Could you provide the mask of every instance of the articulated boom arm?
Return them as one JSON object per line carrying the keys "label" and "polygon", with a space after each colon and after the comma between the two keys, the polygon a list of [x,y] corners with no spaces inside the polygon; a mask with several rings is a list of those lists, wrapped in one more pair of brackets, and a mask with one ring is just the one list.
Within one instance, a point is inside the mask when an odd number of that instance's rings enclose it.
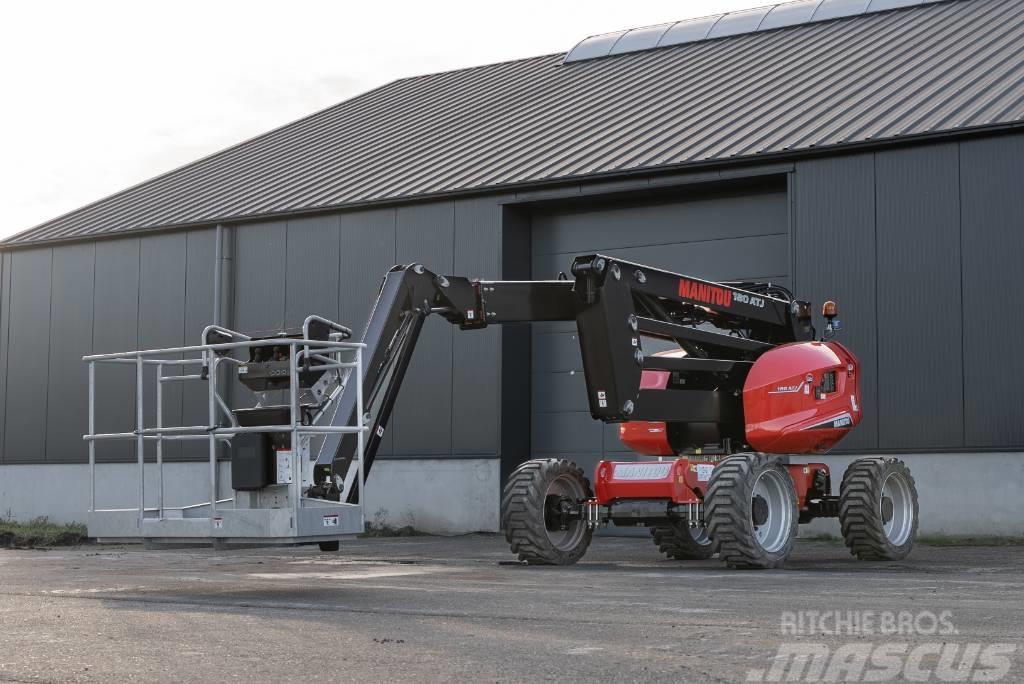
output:
{"label": "articulated boom arm", "polygon": [[[741,388],[753,361],[764,352],[783,343],[813,339],[809,303],[794,300],[782,287],[757,283],[715,283],[599,255],[578,256],[571,267],[572,279],[549,281],[484,281],[435,274],[420,265],[396,266],[386,274],[364,334],[364,406],[371,430],[363,454],[364,472],[369,472],[427,315],[436,314],[466,330],[513,322],[576,321],[591,414],[604,422],[650,420],[716,427],[718,437],[743,439]],[[357,447],[354,436],[331,435],[319,454],[314,477],[322,495],[346,493],[349,502],[359,500],[352,465]],[[669,391],[654,391],[641,387],[645,369],[669,374]],[[645,354],[645,337],[671,341],[682,351],[673,355]],[[335,418],[349,420],[355,415],[355,393],[343,392]]]}

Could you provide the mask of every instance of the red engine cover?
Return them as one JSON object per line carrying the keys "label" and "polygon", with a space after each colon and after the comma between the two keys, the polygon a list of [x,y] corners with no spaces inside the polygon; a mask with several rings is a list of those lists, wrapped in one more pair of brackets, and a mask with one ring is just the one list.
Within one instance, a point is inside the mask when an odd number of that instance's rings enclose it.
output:
{"label": "red engine cover", "polygon": [[787,344],[766,352],[754,363],[744,385],[743,401],[747,442],[761,452],[786,454],[826,452],[860,422],[859,363],[855,356],[839,343],[815,341]]}

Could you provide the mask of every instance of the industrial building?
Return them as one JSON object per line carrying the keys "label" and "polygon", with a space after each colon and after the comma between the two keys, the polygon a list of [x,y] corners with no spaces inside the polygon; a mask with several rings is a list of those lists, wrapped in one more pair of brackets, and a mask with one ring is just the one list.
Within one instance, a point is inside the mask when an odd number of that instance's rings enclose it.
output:
{"label": "industrial building", "polygon": [[[194,344],[211,321],[245,332],[294,325],[313,312],[361,328],[385,271],[394,264],[419,262],[438,272],[494,279],[556,278],[577,253],[600,252],[712,280],[767,279],[789,287],[802,299],[838,301],[844,341],[863,362],[863,424],[826,461],[838,469],[861,454],[900,454],[918,478],[922,533],[1021,535],[1024,530],[1024,408],[1020,266],[1024,248],[1024,4],[1016,0],[802,0],[780,5],[591,37],[564,53],[398,80],[15,235],[0,245],[0,514],[81,521],[88,506],[86,463],[87,379],[83,354]],[[605,455],[624,456],[615,426],[594,422],[588,412],[574,326],[535,324],[463,332],[431,319],[418,349],[368,488],[369,508],[382,521],[443,533],[497,529],[502,476],[530,456],[564,455],[588,468]],[[134,378],[131,369],[102,377],[96,427],[107,432],[134,429]],[[128,443],[103,447],[99,496],[106,506],[133,505],[134,454]],[[185,501],[204,487],[204,451],[167,449],[167,498]],[[204,389],[175,387],[165,400],[187,425],[205,420]]]}

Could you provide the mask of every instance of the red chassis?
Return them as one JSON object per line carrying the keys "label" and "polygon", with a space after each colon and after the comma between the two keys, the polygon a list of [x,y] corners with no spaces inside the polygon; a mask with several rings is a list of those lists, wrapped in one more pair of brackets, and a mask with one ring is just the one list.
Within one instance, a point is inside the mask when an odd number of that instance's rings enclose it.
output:
{"label": "red chassis", "polygon": [[[861,421],[857,359],[840,343],[812,341],[782,345],[762,355],[752,367],[743,387],[744,426],[748,445],[756,451],[779,454],[809,454],[826,452]],[[655,500],[682,507],[702,504],[712,472],[721,459],[698,455],[677,457],[677,448],[672,442],[669,422],[636,421],[620,424],[620,440],[639,454],[660,457],[656,460],[633,462],[602,461],[596,466],[593,503],[605,507],[624,501]],[[821,505],[831,491],[830,471],[824,463],[785,465],[794,484],[801,519],[835,514],[835,506]],[[672,373],[662,370],[644,370],[640,387],[650,390],[666,389]],[[684,353],[674,350],[661,355],[679,358]]]}
{"label": "red chassis", "polygon": [[[594,501],[604,507],[623,500],[665,500],[677,505],[700,504],[703,500],[711,474],[718,462],[686,457],[680,457],[671,460],[626,462],[600,461],[596,467],[594,490],[595,494]],[[789,464],[787,468],[795,486],[800,512],[811,510],[808,499],[820,495],[820,484],[830,485],[830,472],[827,465],[819,463]]]}

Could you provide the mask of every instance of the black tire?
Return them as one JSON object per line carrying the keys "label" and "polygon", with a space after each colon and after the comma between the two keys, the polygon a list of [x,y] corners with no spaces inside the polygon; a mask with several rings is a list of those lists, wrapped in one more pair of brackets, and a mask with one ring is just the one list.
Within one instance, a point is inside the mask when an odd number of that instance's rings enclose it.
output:
{"label": "black tire", "polygon": [[561,530],[556,519],[549,513],[550,505],[561,499],[586,500],[593,496],[590,484],[577,464],[563,459],[535,459],[523,463],[511,474],[503,492],[501,511],[501,522],[512,551],[520,560],[539,565],[568,565],[576,563],[584,554],[592,539],[592,531],[582,519],[571,521],[566,530]]}
{"label": "black tire", "polygon": [[918,529],[918,499],[915,482],[908,468],[901,460],[894,458],[867,458],[854,461],[846,470],[841,483],[839,517],[843,537],[852,554],[862,560],[901,560],[909,554],[915,543]]}
{"label": "black tire", "polygon": [[687,523],[671,526],[654,527],[650,530],[655,544],[663,554],[672,559],[679,560],[705,560],[711,558],[715,553],[712,541],[704,528],[690,528]]}
{"label": "black tire", "polygon": [[[798,532],[799,516],[795,487],[787,469],[778,457],[759,454],[729,456],[718,464],[712,473],[705,498],[705,518],[714,548],[729,567],[762,569],[779,567],[790,554]],[[755,486],[769,497],[758,495],[763,503],[755,503]],[[761,521],[755,525],[755,512]],[[775,503],[768,503],[769,498]]]}
{"label": "black tire", "polygon": [[321,552],[338,552],[340,549],[340,540],[333,540],[335,541],[319,542],[319,548]]}

